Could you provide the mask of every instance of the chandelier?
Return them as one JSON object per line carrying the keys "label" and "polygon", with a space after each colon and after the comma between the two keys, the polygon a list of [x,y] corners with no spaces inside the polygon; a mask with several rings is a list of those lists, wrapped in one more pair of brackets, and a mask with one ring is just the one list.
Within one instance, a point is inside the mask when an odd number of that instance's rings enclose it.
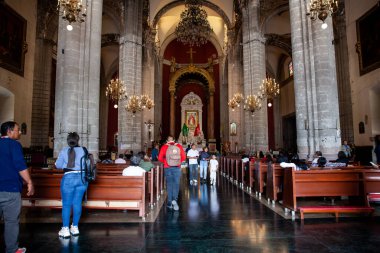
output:
{"label": "chandelier", "polygon": [[279,83],[278,85],[275,80],[276,79],[271,78],[267,78],[265,79],[264,79],[261,86],[260,87],[260,92],[262,97],[266,97],[268,101],[268,107],[271,107],[272,105],[273,99],[279,95],[280,93]]}
{"label": "chandelier", "polygon": [[212,29],[207,19],[207,14],[205,10],[201,9],[201,5],[200,0],[186,0],[185,5],[187,9],[181,13],[180,17],[180,21],[175,30],[175,33],[178,41],[179,41],[186,45],[187,43],[191,47],[195,46],[193,45],[199,46],[206,43],[212,31]]}
{"label": "chandelier", "polygon": [[255,111],[261,109],[261,100],[260,96],[252,95],[248,95],[246,98],[244,106],[244,110],[250,111],[253,117]]}
{"label": "chandelier", "polygon": [[330,15],[334,13],[338,10],[338,0],[310,0],[310,7],[309,11],[307,15],[310,15],[311,20],[316,20],[317,18],[323,22],[321,27],[323,28],[321,29],[326,29],[328,25],[324,22],[328,16],[330,13]]}
{"label": "chandelier", "polygon": [[118,108],[118,104],[119,100],[123,100],[127,98],[127,95],[125,86],[122,80],[118,79],[119,78],[113,78],[115,79],[111,79],[109,84],[107,85],[106,90],[106,97],[114,103],[114,108]]}
{"label": "chandelier", "polygon": [[70,23],[67,26],[67,30],[71,31],[73,28],[71,24],[72,23],[76,22],[83,23],[86,16],[86,9],[83,7],[82,0],[58,0],[57,8],[59,12],[59,13],[62,17],[62,19],[66,20]]}
{"label": "chandelier", "polygon": [[131,112],[133,117],[134,117],[136,113],[145,110],[143,109],[147,109],[149,110],[154,107],[154,102],[148,95],[144,94],[140,96],[136,95],[134,95],[130,96],[125,107],[125,109],[129,112]]}
{"label": "chandelier", "polygon": [[235,110],[236,107],[240,107],[240,104],[243,102],[244,98],[242,94],[240,93],[235,93],[231,99],[229,100],[228,105],[232,110],[232,111],[236,111]]}

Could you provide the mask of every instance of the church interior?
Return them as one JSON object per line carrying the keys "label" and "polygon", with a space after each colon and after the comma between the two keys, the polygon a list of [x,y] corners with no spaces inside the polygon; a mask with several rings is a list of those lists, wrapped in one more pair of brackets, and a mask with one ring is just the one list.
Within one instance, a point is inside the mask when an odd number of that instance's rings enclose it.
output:
{"label": "church interior", "polygon": [[[162,145],[170,135],[185,149],[194,142],[199,149],[208,146],[210,153],[217,155],[220,166],[217,185],[188,185],[186,168],[182,169],[179,213],[165,209],[165,184],[159,169],[149,179],[149,204],[146,217],[141,218],[141,209],[127,210],[84,209],[80,237],[60,241],[57,234],[60,213],[38,207],[34,201],[23,207],[20,229],[20,242],[31,252],[313,252],[317,248],[322,252],[376,252],[380,244],[379,203],[370,201],[371,194],[380,194],[380,177],[368,166],[380,164],[374,151],[380,131],[380,0],[330,0],[0,0],[0,122],[15,121],[19,124],[25,160],[32,172],[51,168],[61,149],[67,145],[67,133],[78,132],[81,144],[99,161],[114,160],[120,154],[146,152],[149,156],[155,145]],[[343,187],[337,195],[311,194],[313,201],[332,206],[336,197],[344,203],[352,198],[346,187],[359,187],[367,207],[374,211],[374,215],[342,215],[338,221],[327,215],[305,215],[305,223],[297,207],[288,214],[285,186],[274,184],[282,191],[277,202],[268,196],[270,184],[266,180],[262,197],[256,172],[245,177],[241,155],[256,156],[261,152],[277,156],[281,151],[294,155],[309,164],[319,150],[326,159],[335,161],[345,141],[350,145],[350,162],[359,168],[349,175],[360,179],[360,183]],[[379,191],[368,190],[367,177]],[[0,235],[0,252],[4,252],[3,235]],[[252,163],[252,172],[262,167]],[[54,182],[59,182],[61,176],[53,175]],[[374,200],[380,201],[380,195],[374,195]],[[280,177],[286,179],[286,169]],[[288,175],[296,177],[297,172]]]}

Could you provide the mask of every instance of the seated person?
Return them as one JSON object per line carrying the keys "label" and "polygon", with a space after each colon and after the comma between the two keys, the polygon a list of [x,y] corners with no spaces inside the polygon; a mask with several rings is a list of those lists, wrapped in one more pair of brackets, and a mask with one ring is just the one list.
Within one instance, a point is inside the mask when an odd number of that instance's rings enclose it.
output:
{"label": "seated person", "polygon": [[142,176],[146,171],[140,167],[139,166],[141,159],[139,156],[132,156],[130,160],[130,166],[124,169],[122,173],[123,176]]}
{"label": "seated person", "polygon": [[266,157],[265,155],[266,159],[266,161],[267,163],[272,162],[273,164],[273,158],[271,154],[270,153],[266,153]]}
{"label": "seated person", "polygon": [[154,168],[154,164],[151,161],[149,157],[150,156],[145,155],[144,156],[139,165],[141,168],[148,172],[149,171],[153,168]]}
{"label": "seated person", "polygon": [[325,166],[327,162],[326,158],[322,156],[320,157],[319,157],[317,161],[318,167],[325,167]]}
{"label": "seated person", "polygon": [[123,154],[119,154],[119,156],[115,161],[114,163],[117,164],[126,164],[126,161],[123,159],[124,155]]}
{"label": "seated person", "polygon": [[314,155],[314,158],[312,162],[312,167],[319,167],[318,164],[318,160],[321,156],[322,158],[322,152],[320,151],[316,151]]}
{"label": "seated person", "polygon": [[343,163],[347,165],[349,161],[349,160],[346,155],[344,151],[339,151],[338,154],[338,160],[337,158],[336,163]]}
{"label": "seated person", "polygon": [[124,154],[124,159],[126,160],[130,160],[133,155],[133,150],[130,150],[129,153],[127,149]]}
{"label": "seated person", "polygon": [[283,151],[280,151],[278,156],[276,160],[276,163],[281,163],[283,162],[288,163],[288,157],[286,156],[285,155]]}

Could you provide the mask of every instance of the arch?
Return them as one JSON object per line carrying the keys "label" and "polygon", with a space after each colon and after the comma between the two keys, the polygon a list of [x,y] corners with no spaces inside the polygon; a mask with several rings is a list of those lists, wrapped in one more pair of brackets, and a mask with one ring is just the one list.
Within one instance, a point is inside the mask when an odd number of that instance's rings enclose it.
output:
{"label": "arch", "polygon": [[[160,19],[165,13],[171,9],[180,5],[184,5],[185,4],[185,0],[177,0],[172,2],[171,2],[166,5],[158,11],[154,18],[152,23],[152,27],[155,27]],[[227,25],[228,29],[229,29],[233,28],[231,22],[223,10],[218,6],[208,1],[202,1],[202,5],[211,9],[218,13]]]}
{"label": "arch", "polygon": [[188,66],[180,69],[176,71],[170,79],[169,84],[169,91],[170,93],[175,92],[176,88],[176,84],[179,79],[184,75],[189,73],[193,73],[202,75],[207,81],[209,86],[209,91],[212,95],[215,91],[215,83],[213,78],[208,71],[204,70],[206,69],[199,68],[191,64],[191,65]]}
{"label": "arch", "polygon": [[7,89],[1,86],[0,87],[0,122],[2,123],[7,121],[14,120],[14,113],[15,97],[13,93]]}

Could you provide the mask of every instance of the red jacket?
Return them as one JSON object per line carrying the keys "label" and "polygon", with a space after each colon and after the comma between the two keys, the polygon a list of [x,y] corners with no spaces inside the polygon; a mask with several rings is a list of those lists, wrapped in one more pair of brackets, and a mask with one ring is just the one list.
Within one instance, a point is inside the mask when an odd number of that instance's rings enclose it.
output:
{"label": "red jacket", "polygon": [[181,145],[177,143],[173,142],[169,142],[167,143],[161,147],[158,157],[158,160],[163,163],[164,163],[164,168],[168,168],[171,167],[167,164],[166,157],[166,152],[168,148],[169,145],[175,145],[180,149],[181,157],[181,163],[186,160],[186,155]]}

